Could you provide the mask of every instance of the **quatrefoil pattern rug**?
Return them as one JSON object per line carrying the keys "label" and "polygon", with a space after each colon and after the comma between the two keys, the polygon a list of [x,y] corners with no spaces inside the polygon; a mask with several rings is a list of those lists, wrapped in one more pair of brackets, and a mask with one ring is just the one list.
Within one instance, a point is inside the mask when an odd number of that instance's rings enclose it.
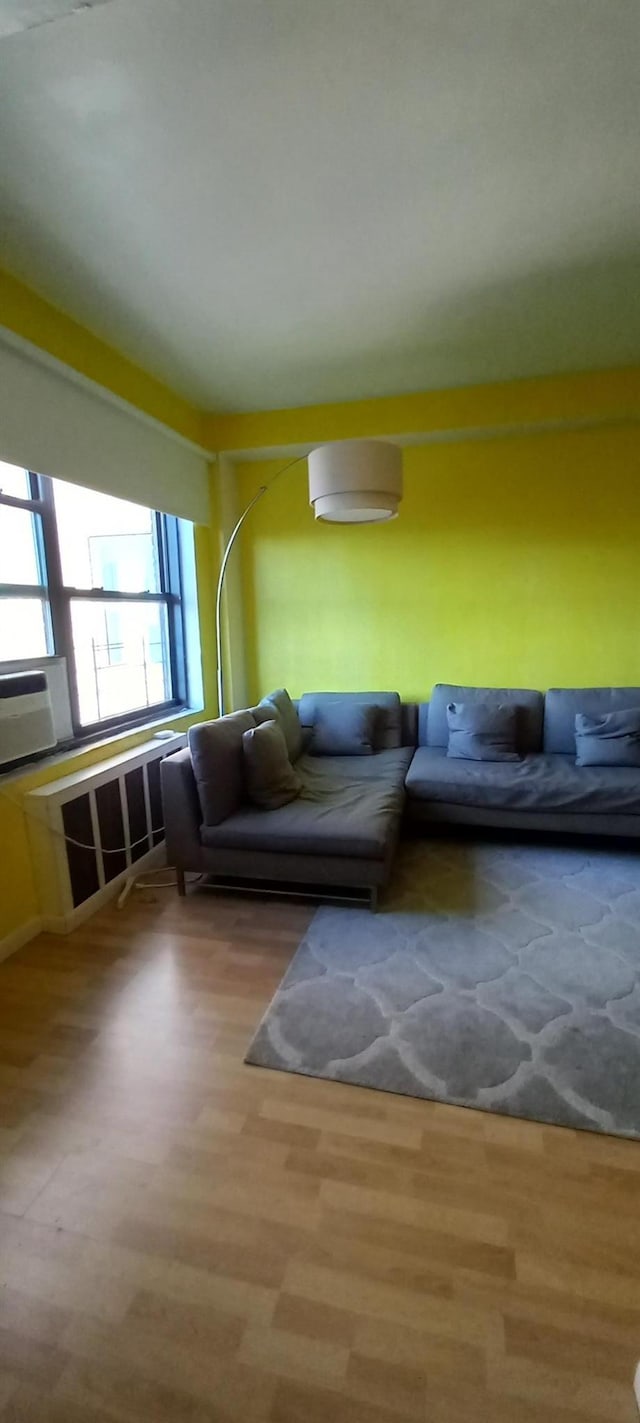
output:
{"label": "quatrefoil pattern rug", "polygon": [[392,884],[377,915],[360,908],[320,907],[249,1048],[246,1060],[253,1064],[552,1123],[640,1138],[640,854],[637,848],[622,850],[425,840],[401,845]]}

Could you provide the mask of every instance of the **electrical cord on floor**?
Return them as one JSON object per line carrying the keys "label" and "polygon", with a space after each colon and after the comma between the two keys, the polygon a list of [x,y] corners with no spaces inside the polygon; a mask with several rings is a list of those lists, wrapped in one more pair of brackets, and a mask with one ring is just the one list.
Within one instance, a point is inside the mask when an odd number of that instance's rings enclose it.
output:
{"label": "electrical cord on floor", "polygon": [[[177,878],[158,882],[139,879],[132,875],[128,876],[116,902],[117,908],[122,909],[132,890],[177,888]],[[199,882],[204,876],[196,873],[185,877],[185,882],[191,884]],[[164,873],[178,867],[164,865],[158,868],[155,873]],[[153,874],[154,870],[149,870],[146,874]]]}
{"label": "electrical cord on floor", "polygon": [[[149,831],[129,844],[118,847],[105,847],[82,842],[58,828],[45,823],[42,819],[25,808],[24,802],[8,794],[4,789],[0,787],[0,794],[19,810],[27,818],[32,820],[47,831],[75,847],[95,854],[99,851],[101,855],[120,855],[129,853],[139,845],[149,842],[156,834],[164,836],[165,826],[152,826]],[[133,888],[139,889],[152,888],[177,888],[177,879],[149,883],[129,874],[117,901],[117,907],[121,909]],[[150,867],[145,874],[165,873],[178,867],[163,865],[154,870]],[[203,876],[196,874],[188,877],[189,884],[199,881]]]}

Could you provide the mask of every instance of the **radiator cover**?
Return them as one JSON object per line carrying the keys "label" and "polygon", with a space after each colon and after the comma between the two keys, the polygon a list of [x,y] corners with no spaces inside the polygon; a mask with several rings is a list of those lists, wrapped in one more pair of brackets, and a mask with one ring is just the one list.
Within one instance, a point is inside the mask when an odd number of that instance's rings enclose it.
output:
{"label": "radiator cover", "polygon": [[67,933],[119,891],[127,876],[164,861],[164,829],[160,783],[160,761],[186,744],[186,736],[178,732],[169,739],[148,741],[132,750],[27,793],[24,800],[40,904],[43,928],[51,932]]}

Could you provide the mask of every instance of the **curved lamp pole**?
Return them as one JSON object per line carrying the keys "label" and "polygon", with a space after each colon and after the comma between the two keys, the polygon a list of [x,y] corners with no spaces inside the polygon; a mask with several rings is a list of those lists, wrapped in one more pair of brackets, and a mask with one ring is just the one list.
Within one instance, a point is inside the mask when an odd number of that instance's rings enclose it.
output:
{"label": "curved lamp pole", "polygon": [[306,454],[291,461],[275,474],[269,482],[261,486],[242,513],[226,543],[220,567],[217,585],[215,619],[217,692],[218,702],[218,716],[225,715],[223,655],[222,638],[222,599],[226,571],[229,558],[236,540],[245,521],[252,510],[281,475],[294,465],[307,458]]}

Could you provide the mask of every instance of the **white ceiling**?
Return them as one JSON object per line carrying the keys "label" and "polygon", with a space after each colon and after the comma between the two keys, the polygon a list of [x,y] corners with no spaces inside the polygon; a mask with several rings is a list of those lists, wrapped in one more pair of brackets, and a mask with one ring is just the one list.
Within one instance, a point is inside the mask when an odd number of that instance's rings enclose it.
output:
{"label": "white ceiling", "polygon": [[63,16],[93,5],[108,3],[108,0],[0,0],[0,38],[44,24],[48,24]]}
{"label": "white ceiling", "polygon": [[640,356],[640,191],[638,98],[640,4],[634,0],[114,0],[4,38],[0,44],[0,262],[135,360],[199,403],[218,409],[252,409],[349,399],[549,372],[631,363]]}

